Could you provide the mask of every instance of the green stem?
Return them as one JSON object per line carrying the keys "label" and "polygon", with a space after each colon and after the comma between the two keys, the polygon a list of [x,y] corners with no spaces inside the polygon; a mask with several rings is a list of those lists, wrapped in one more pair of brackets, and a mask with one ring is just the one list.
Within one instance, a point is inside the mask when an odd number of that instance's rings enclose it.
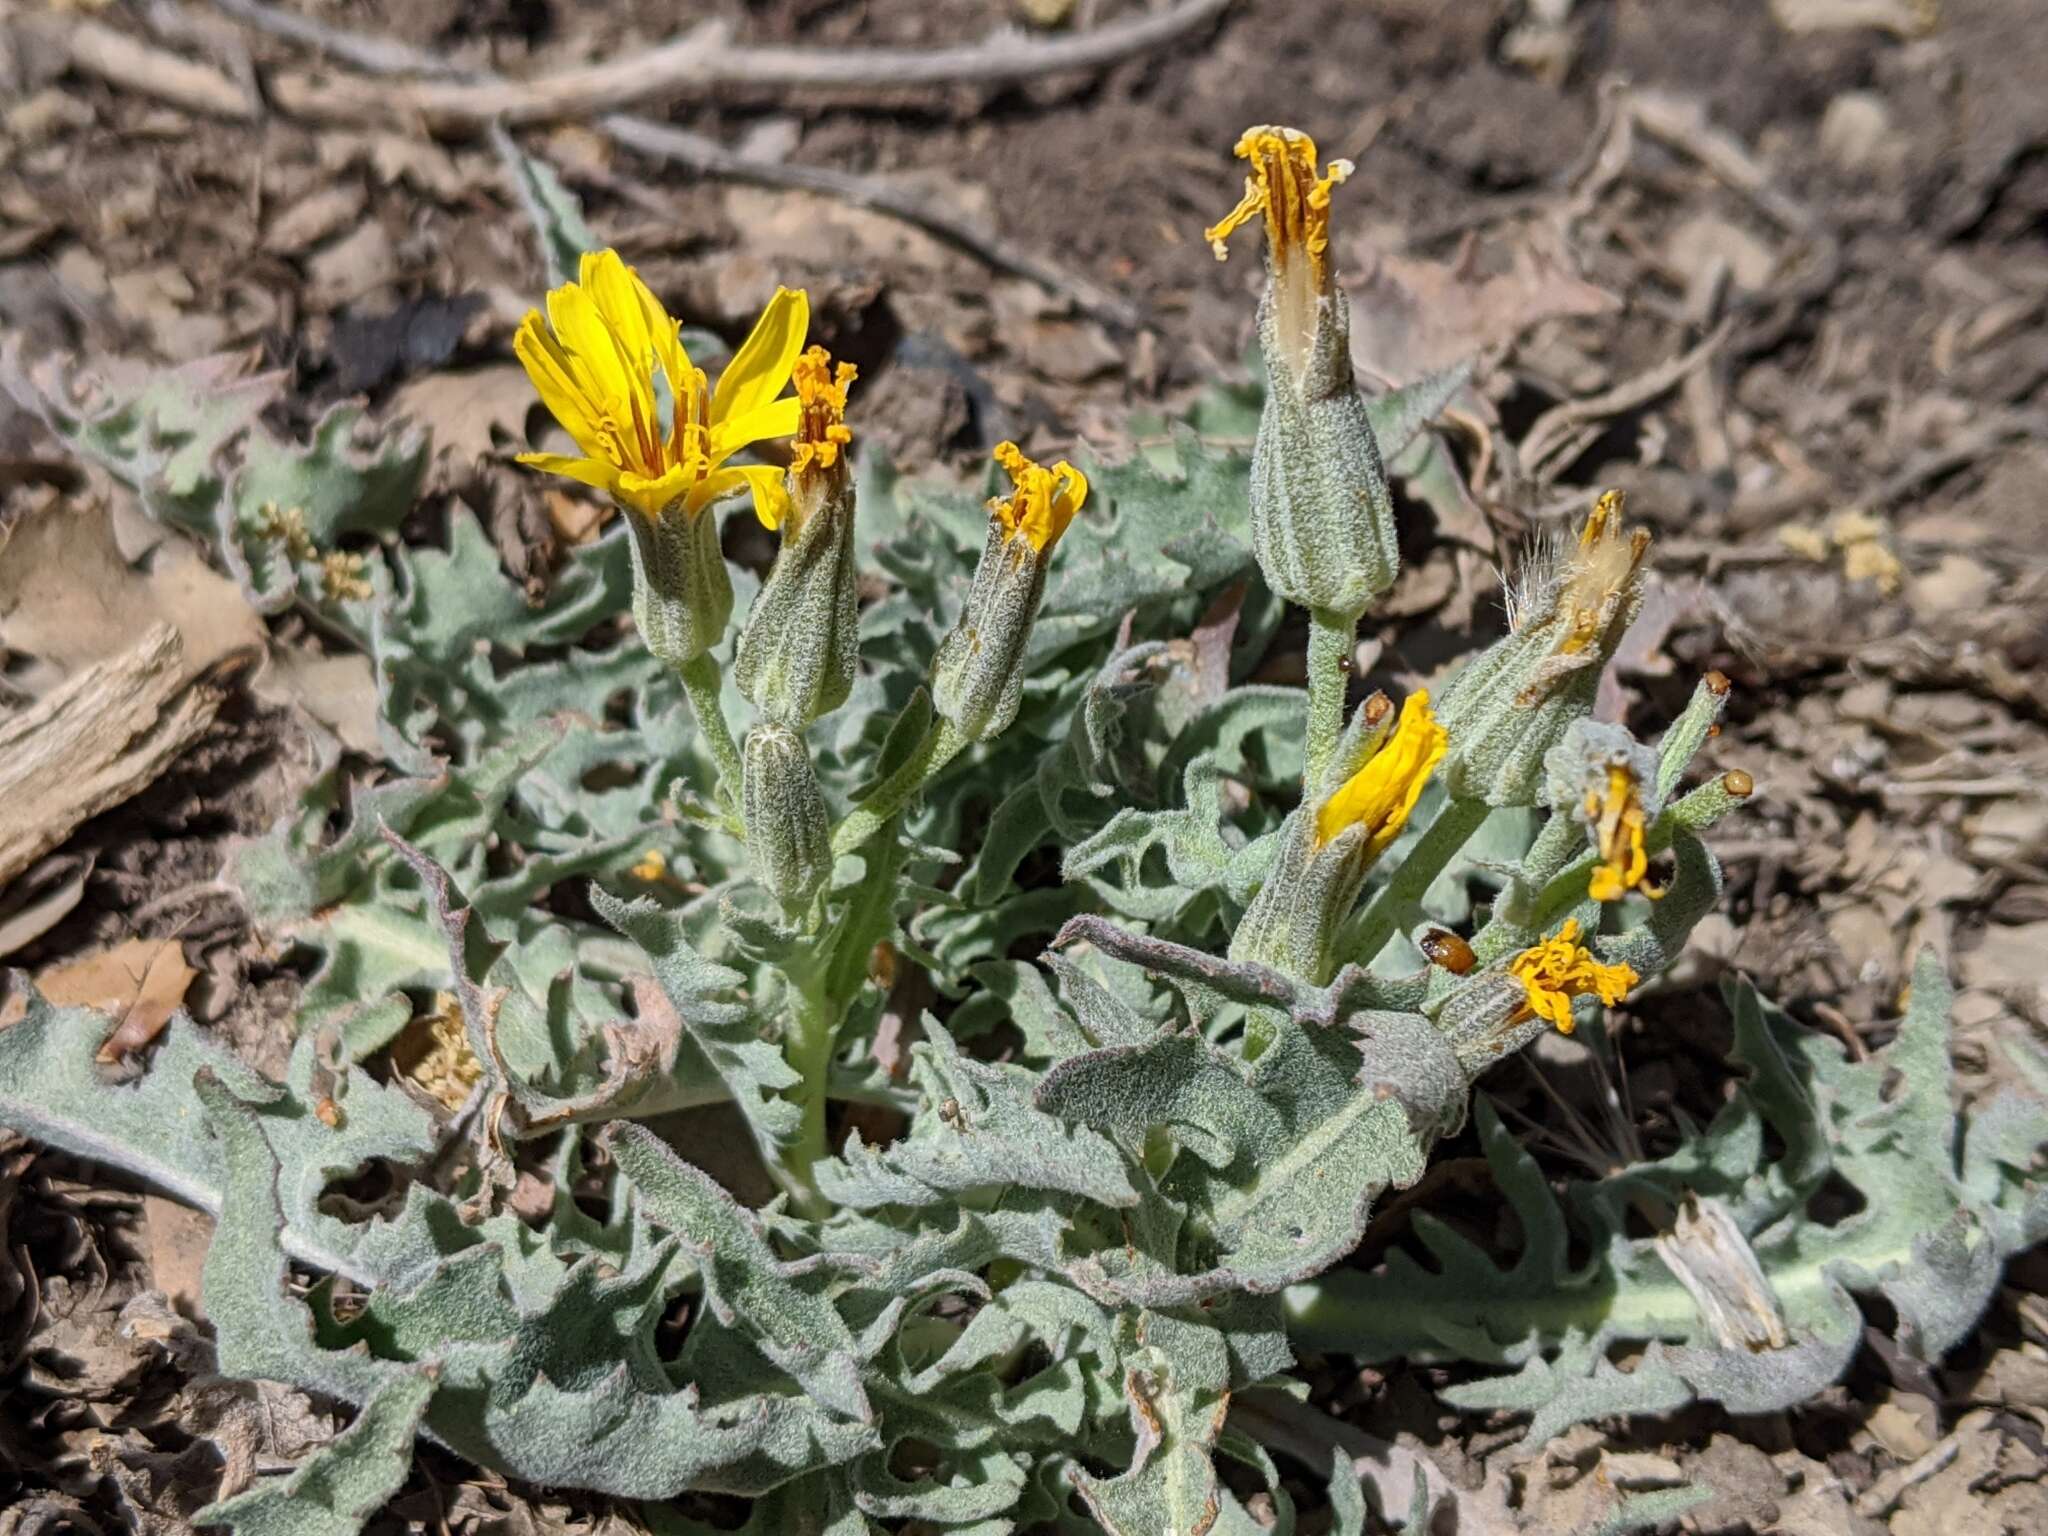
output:
{"label": "green stem", "polygon": [[1484,822],[1492,809],[1482,800],[1473,799],[1448,801],[1393,875],[1349,926],[1340,943],[1340,953],[1363,965],[1369,965],[1414,910],[1433,883]]}
{"label": "green stem", "polygon": [[[1587,897],[1591,873],[1600,860],[1599,851],[1588,849],[1549,877],[1523,914],[1510,913],[1500,906],[1471,942],[1476,956],[1482,965],[1531,942],[1532,935],[1541,935]],[[1651,858],[1669,848],[1677,830],[1703,831],[1744,801],[1746,795],[1733,794],[1727,787],[1727,775],[1707,781],[1664,809],[1645,835],[1645,851]]]}
{"label": "green stem", "polygon": [[1304,793],[1315,795],[1342,734],[1356,635],[1357,615],[1347,616],[1321,609],[1311,609],[1307,666],[1308,701],[1305,746]]}
{"label": "green stem", "polygon": [[721,676],[716,662],[707,651],[683,664],[678,671],[699,728],[710,748],[716,764],[718,776],[715,798],[728,807],[736,803],[743,777],[742,760],[724,713],[721,697]]}
{"label": "green stem", "polygon": [[[1341,1352],[1369,1361],[1412,1353],[1427,1358],[1470,1358],[1487,1362],[1477,1339],[1522,1339],[1536,1333],[1547,1345],[1576,1331],[1590,1333],[1603,1329],[1624,1339],[1686,1339],[1700,1327],[1698,1305],[1678,1281],[1657,1275],[1631,1282],[1625,1293],[1617,1295],[1612,1286],[1563,1284],[1527,1295],[1436,1294],[1395,1316],[1385,1305],[1383,1290],[1362,1272],[1334,1270],[1284,1292],[1288,1337],[1304,1351]],[[1784,1304],[1790,1301],[1781,1276],[1772,1275],[1773,1290]],[[1433,1337],[1428,1325],[1441,1319],[1456,1326]],[[1443,1337],[1459,1338],[1461,1344],[1443,1345]]]}
{"label": "green stem", "polygon": [[801,1212],[823,1216],[829,1210],[814,1186],[816,1163],[832,1155],[825,1131],[835,1044],[840,1023],[867,980],[868,959],[876,943],[890,934],[895,922],[898,882],[906,857],[898,839],[891,836],[867,856],[866,873],[844,903],[832,931],[818,942],[804,969],[786,972],[792,1014],[785,1057],[800,1079],[796,1092],[802,1111],[799,1138],[775,1176]]}
{"label": "green stem", "polygon": [[836,858],[857,850],[886,823],[895,817],[928,780],[968,744],[950,721],[941,717],[908,759],[856,806],[833,832],[832,850]]}
{"label": "green stem", "polygon": [[802,1118],[797,1139],[778,1178],[802,1214],[822,1218],[830,1209],[814,1185],[814,1167],[831,1154],[826,1139],[826,1117],[831,1056],[840,1010],[834,1006],[817,979],[800,982],[792,976],[790,997],[791,1017],[787,1052],[790,1065],[800,1076]]}

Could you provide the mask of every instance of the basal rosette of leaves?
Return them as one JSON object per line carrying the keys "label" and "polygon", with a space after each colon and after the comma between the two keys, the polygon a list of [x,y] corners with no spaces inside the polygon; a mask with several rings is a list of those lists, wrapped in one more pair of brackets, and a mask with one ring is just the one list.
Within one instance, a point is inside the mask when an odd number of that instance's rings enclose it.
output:
{"label": "basal rosette of leaves", "polygon": [[[981,496],[907,483],[851,450],[859,393],[767,322],[727,368],[797,409],[789,475],[696,449],[683,424],[768,420],[669,359],[668,416],[616,453],[590,410],[573,472],[620,497],[620,518],[531,601],[460,508],[437,546],[401,543],[424,441],[331,416],[307,446],[280,443],[217,366],[182,369],[96,402],[10,358],[8,384],[157,516],[207,537],[264,604],[297,604],[374,663],[384,757],[368,765],[331,750],[297,812],[225,870],[263,934],[307,963],[289,1074],[269,1083],[181,1017],[130,1076],[94,1062],[109,1021],[38,999],[0,1038],[0,1123],[132,1175],[216,1216],[203,1290],[223,1374],[282,1381],[362,1405],[353,1428],[297,1471],[217,1504],[208,1516],[237,1530],[358,1530],[416,1435],[512,1477],[641,1500],[656,1530],[699,1529],[662,1503],[694,1489],[752,1497],[751,1531],[1291,1531],[1295,1514],[1273,1461],[1230,1410],[1252,1388],[1291,1390],[1300,1349],[1499,1368],[1448,1393],[1458,1405],[1528,1411],[1533,1441],[1584,1418],[1715,1400],[1744,1413],[1796,1404],[1841,1373],[1862,1332],[1855,1294],[1883,1293],[1906,1351],[1933,1359],[1968,1333],[2008,1257],[2048,1231],[2032,1168],[2048,1127],[2041,1100],[2012,1093],[1961,1120],[1949,1101],[1945,985],[1926,961],[1896,1041],[1863,1063],[1736,987],[1736,1089],[1669,1157],[1558,1193],[1479,1097],[1477,1132],[1526,1244],[1507,1264],[1428,1217],[1376,1272],[1343,1268],[1381,1194],[1415,1183],[1493,1062],[1654,979],[1721,895],[1706,830],[1753,791],[1745,776],[1688,773],[1728,694],[1711,676],[1654,746],[1590,720],[1593,686],[1631,618],[1646,548],[1607,498],[1518,585],[1512,632],[1421,697],[1348,699],[1350,635],[1393,576],[1389,474],[1426,498],[1456,470],[1428,427],[1463,375],[1361,398],[1321,225],[1340,173],[1297,134],[1254,130],[1245,220],[1267,220],[1266,383],[1251,459],[1177,426],[1128,463],[1039,466],[1012,454]],[[735,1105],[780,1195],[751,1210],[699,1167],[689,1108]],[[783,539],[767,582],[670,542],[748,504],[715,499],[722,465]],[[476,1078],[459,1108],[432,1102],[391,1065],[393,1040],[439,1009]],[[544,167],[522,167],[563,284],[626,293]],[[1289,623],[1288,599],[1307,609],[1308,688],[1247,682]],[[1807,1207],[1831,1176],[1872,1197],[1859,1217],[1827,1227]],[[399,1172],[398,1193],[368,1212],[334,1191],[372,1166]],[[894,1140],[837,1130],[847,1104],[898,1112]],[[1331,1496],[1339,1531],[1363,1530],[1360,1490],[1345,1473]],[[1255,1523],[1232,1486],[1264,1485],[1276,1525]],[[522,1172],[552,1194],[511,1205]]]}

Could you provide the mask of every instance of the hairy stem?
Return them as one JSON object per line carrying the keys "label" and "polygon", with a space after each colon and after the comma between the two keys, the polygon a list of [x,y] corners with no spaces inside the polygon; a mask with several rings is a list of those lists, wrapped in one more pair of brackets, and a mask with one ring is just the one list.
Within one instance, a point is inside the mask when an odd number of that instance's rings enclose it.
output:
{"label": "hairy stem", "polygon": [[801,1096],[802,1118],[800,1132],[783,1168],[773,1170],[801,1213],[821,1218],[830,1210],[815,1187],[813,1169],[831,1153],[825,1135],[831,1055],[838,1022],[844,1011],[827,996],[821,978],[791,979],[788,1061],[802,1078],[797,1091]]}
{"label": "hairy stem", "polygon": [[1344,728],[1346,696],[1351,673],[1357,618],[1321,609],[1311,609],[1307,666],[1308,704],[1306,726],[1304,784],[1305,795],[1316,794]]}
{"label": "hairy stem", "polygon": [[829,1212],[816,1190],[813,1170],[819,1161],[831,1155],[825,1126],[837,1031],[853,1001],[867,981],[869,957],[875,945],[893,930],[896,908],[896,886],[906,857],[898,839],[890,834],[865,852],[866,871],[843,903],[832,931],[819,942],[816,952],[821,958],[814,968],[788,973],[792,1019],[785,1056],[802,1080],[797,1090],[803,1110],[800,1134],[784,1168],[775,1170],[777,1179],[803,1213],[821,1216]]}
{"label": "hairy stem", "polygon": [[859,850],[886,822],[891,821],[929,780],[968,744],[951,722],[941,717],[908,759],[880,784],[834,830],[831,849],[836,857]]}
{"label": "hairy stem", "polygon": [[1491,808],[1482,800],[1451,800],[1441,810],[1385,886],[1378,891],[1365,909],[1349,924],[1339,943],[1339,953],[1362,965],[1369,965],[1417,906],[1429,888],[1487,818]]}
{"label": "hairy stem", "polygon": [[717,664],[707,651],[684,664],[678,671],[697,723],[714,757],[718,775],[715,797],[720,804],[731,807],[736,801],[743,774],[741,757],[725,716],[721,699],[721,678]]}

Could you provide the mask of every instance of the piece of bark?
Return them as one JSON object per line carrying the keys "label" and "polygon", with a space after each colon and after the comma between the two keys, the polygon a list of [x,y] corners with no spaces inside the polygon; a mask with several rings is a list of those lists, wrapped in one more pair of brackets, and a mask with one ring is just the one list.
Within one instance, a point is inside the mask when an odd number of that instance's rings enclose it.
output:
{"label": "piece of bark", "polygon": [[132,649],[83,670],[31,706],[0,722],[0,888],[5,886],[89,818],[142,790],[212,723],[225,694],[209,676],[189,681],[177,630],[158,624]]}

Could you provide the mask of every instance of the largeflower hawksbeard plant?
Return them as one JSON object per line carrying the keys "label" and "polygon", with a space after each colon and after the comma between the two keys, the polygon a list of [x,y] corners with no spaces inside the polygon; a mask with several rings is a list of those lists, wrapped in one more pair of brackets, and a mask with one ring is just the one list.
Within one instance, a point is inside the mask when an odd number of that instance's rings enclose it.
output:
{"label": "largeflower hawksbeard plant", "polygon": [[[336,753],[293,817],[228,868],[256,923],[309,972],[289,1076],[271,1084],[181,1019],[134,1082],[112,1083],[93,1059],[108,1021],[37,999],[0,1038],[0,1124],[128,1169],[217,1215],[203,1292],[222,1374],[278,1379],[363,1406],[315,1468],[237,1492],[201,1516],[256,1531],[321,1508],[322,1529],[354,1529],[421,1435],[506,1475],[638,1501],[654,1530],[703,1531],[699,1492],[751,1499],[746,1531],[1291,1532],[1295,1507],[1267,1443],[1299,1451],[1297,1352],[1474,1363],[1452,1401],[1529,1412],[1532,1442],[1583,1418],[1717,1400],[1742,1413],[1792,1405],[1840,1374],[1865,1331],[1851,1287],[1885,1294],[1907,1351],[1934,1357],[1969,1329],[2010,1254],[2048,1231],[2032,1168],[2048,1116],[2014,1099],[1960,1129],[1948,1102],[1943,978],[1924,963],[1896,1043],[1864,1063],[1733,989],[1739,1084],[1665,1159],[1618,1168],[1561,1203],[1473,1086],[1493,1064],[1551,1030],[1609,1052],[1605,1010],[1640,1006],[1721,892],[1703,832],[1755,790],[1740,769],[1688,780],[1731,690],[1711,673],[1656,745],[1592,716],[1598,681],[1641,603],[1649,542],[1613,492],[1522,562],[1501,639],[1398,699],[1351,689],[1356,624],[1399,574],[1388,470],[1459,380],[1360,396],[1329,232],[1350,169],[1289,128],[1247,131],[1245,195],[1209,238],[1264,227],[1263,404],[1249,464],[1183,430],[1137,465],[1086,465],[997,445],[984,498],[907,488],[858,448],[858,374],[809,341],[806,295],[779,289],[712,386],[646,282],[613,251],[594,251],[518,330],[515,351],[576,452],[521,455],[616,501],[621,529],[572,556],[536,603],[507,582],[475,521],[455,513],[445,549],[334,549],[338,476],[361,498],[389,467],[247,440],[162,388],[91,416],[43,402],[58,431],[232,552],[282,548],[298,595],[375,659],[389,768],[352,786]],[[1348,1266],[1381,1194],[1412,1185],[1469,1114],[1525,1239],[1512,1265],[1429,1220],[1369,1270]],[[778,540],[772,564],[735,577],[717,519],[743,501]],[[224,465],[211,494],[150,454],[175,426]],[[1305,691],[1245,681],[1267,647],[1306,639]],[[1820,1226],[1807,1205],[1830,1178],[1884,1195],[1850,1222]],[[328,1193],[374,1161],[409,1173],[374,1209]],[[1358,1476],[1339,1454],[1329,1492],[1337,1531],[1363,1531]]]}

